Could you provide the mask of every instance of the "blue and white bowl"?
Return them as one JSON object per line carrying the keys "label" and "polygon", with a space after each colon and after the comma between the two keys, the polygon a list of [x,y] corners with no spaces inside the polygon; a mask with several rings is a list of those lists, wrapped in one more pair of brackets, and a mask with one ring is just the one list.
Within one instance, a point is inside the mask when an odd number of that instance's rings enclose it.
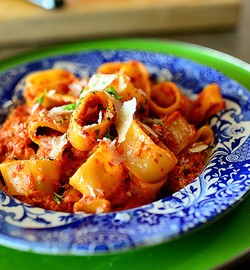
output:
{"label": "blue and white bowl", "polygon": [[196,63],[189,60],[171,55],[144,51],[124,50],[98,50],[94,51],[87,51],[50,57],[20,65],[0,73],[0,105],[2,106],[14,95],[21,98],[25,78],[30,72],[58,67],[67,69],[77,75],[83,77],[88,77],[94,73],[99,66],[105,62],[135,59],[143,62],[153,77],[159,80],[167,79],[177,83],[188,96],[195,96],[206,85],[215,82],[219,84],[226,102],[226,109],[212,118],[209,122],[215,133],[215,147],[208,163],[200,176],[184,188],[168,197],[159,200],[153,203],[129,210],[95,215],[73,214],[50,211],[28,205],[16,200],[0,190],[0,244],[17,249],[50,254],[69,254],[84,255],[110,253],[123,251],[143,246],[149,246],[171,240],[202,226],[229,210],[240,201],[248,192],[250,188],[250,111],[249,92],[239,84],[214,69]]}

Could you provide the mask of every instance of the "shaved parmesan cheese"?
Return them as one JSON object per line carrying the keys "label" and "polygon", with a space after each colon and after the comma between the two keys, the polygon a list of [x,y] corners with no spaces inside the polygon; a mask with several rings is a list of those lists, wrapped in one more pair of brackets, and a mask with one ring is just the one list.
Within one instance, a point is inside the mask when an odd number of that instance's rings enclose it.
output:
{"label": "shaved parmesan cheese", "polygon": [[86,78],[84,78],[79,81],[77,81],[69,85],[70,93],[71,94],[76,97],[78,97],[80,94],[83,88],[87,86],[88,82],[88,79]]}
{"label": "shaved parmesan cheese", "polygon": [[146,131],[147,131],[157,138],[158,136],[156,132],[154,131],[148,126],[142,123],[142,125]]}
{"label": "shaved parmesan cheese", "polygon": [[47,96],[53,96],[56,92],[56,90],[52,89],[48,91],[50,92],[47,93]]}
{"label": "shaved parmesan cheese", "polygon": [[125,138],[128,130],[133,120],[133,117],[136,110],[136,98],[132,98],[134,99],[124,102],[119,111],[117,111],[117,120],[116,124],[118,135],[118,143],[125,141]]}
{"label": "shaved parmesan cheese", "polygon": [[119,75],[113,74],[95,74],[90,78],[89,83],[89,90],[94,91],[101,91],[103,90],[111,84],[118,76]]}
{"label": "shaved parmesan cheese", "polygon": [[94,198],[96,198],[96,194],[93,187],[90,185],[86,183],[85,184],[87,187],[91,196]]}
{"label": "shaved parmesan cheese", "polygon": [[40,139],[40,143],[42,147],[49,149],[51,148],[51,137],[41,137]]}
{"label": "shaved parmesan cheese", "polygon": [[31,115],[33,115],[39,107],[40,106],[39,103],[35,103],[35,105],[33,105],[31,111]]}
{"label": "shaved parmesan cheese", "polygon": [[104,213],[104,211],[103,207],[97,207],[96,212],[96,214],[100,214]]}
{"label": "shaved parmesan cheese", "polygon": [[127,81],[126,83],[125,78],[128,82],[128,79],[127,78],[123,76],[119,76],[119,82],[117,91],[118,93],[123,91],[127,86]]}
{"label": "shaved parmesan cheese", "polygon": [[106,89],[109,86],[116,80],[117,83],[118,81],[118,89],[116,89],[118,93],[123,91],[127,86],[127,82],[125,82],[130,80],[125,76],[114,74],[95,74],[90,78],[89,82],[88,87],[89,85],[89,90],[87,91],[102,91]]}
{"label": "shaved parmesan cheese", "polygon": [[108,119],[112,119],[114,116],[113,112],[112,114],[108,109],[105,113],[105,117]]}
{"label": "shaved parmesan cheese", "polygon": [[64,105],[62,106],[54,107],[51,109],[49,111],[47,115],[48,116],[63,115],[70,114],[74,111],[72,110],[67,110],[64,108],[68,105]]}
{"label": "shaved parmesan cheese", "polygon": [[198,144],[200,145],[195,145],[190,148],[189,151],[189,152],[193,153],[197,153],[207,149],[208,147],[209,146],[204,144],[202,145]]}
{"label": "shaved parmesan cheese", "polygon": [[64,135],[56,137],[53,137],[52,140],[52,149],[50,153],[50,157],[53,159],[57,159],[64,149],[64,147],[68,142],[67,138],[67,134],[64,134]]}
{"label": "shaved parmesan cheese", "polygon": [[145,91],[144,91],[140,88],[139,87],[138,91],[140,94],[146,97],[146,95]]}
{"label": "shaved parmesan cheese", "polygon": [[115,138],[112,142],[110,138],[105,137],[104,136],[102,140],[99,141],[104,141],[108,146],[108,147],[112,148],[115,147],[116,140]]}
{"label": "shaved parmesan cheese", "polygon": [[64,149],[64,147],[68,142],[67,138],[67,134],[63,134],[62,136],[52,137],[42,137],[40,140],[42,147],[46,148],[51,149],[49,156],[50,158],[54,159],[58,159],[59,155],[61,154]]}

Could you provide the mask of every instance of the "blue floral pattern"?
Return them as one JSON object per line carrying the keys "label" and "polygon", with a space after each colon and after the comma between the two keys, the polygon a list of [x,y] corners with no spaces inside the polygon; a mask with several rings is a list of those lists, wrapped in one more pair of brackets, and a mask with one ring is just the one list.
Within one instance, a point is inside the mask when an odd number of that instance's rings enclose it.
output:
{"label": "blue floral pattern", "polygon": [[167,197],[148,205],[124,211],[96,215],[72,214],[50,211],[24,204],[6,194],[0,190],[0,244],[23,250],[32,250],[33,252],[63,254],[94,254],[116,252],[141,246],[157,244],[175,238],[208,222],[229,209],[247,194],[250,188],[250,141],[249,137],[250,125],[250,112],[249,93],[244,87],[215,70],[183,58],[165,54],[141,51],[121,50],[99,50],[56,56],[27,63],[5,71],[0,74],[0,105],[4,105],[12,96],[22,99],[22,92],[25,78],[30,72],[58,67],[66,68],[76,75],[83,77],[89,77],[103,63],[111,61],[125,61],[131,59],[137,59],[145,64],[154,80],[171,80],[178,84],[184,92],[190,96],[195,96],[207,84],[216,82],[220,85],[223,95],[226,100],[226,109],[211,119],[210,123],[215,133],[215,146],[207,164],[201,175],[183,189]]}

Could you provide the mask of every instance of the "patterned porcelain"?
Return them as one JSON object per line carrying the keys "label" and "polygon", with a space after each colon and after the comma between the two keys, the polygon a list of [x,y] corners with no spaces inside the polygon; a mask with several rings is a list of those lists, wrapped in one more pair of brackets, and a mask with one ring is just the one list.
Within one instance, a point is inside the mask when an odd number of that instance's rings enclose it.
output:
{"label": "patterned porcelain", "polygon": [[214,219],[234,206],[247,194],[250,188],[250,111],[249,92],[236,82],[226,77],[221,73],[215,70],[186,59],[159,53],[141,51],[119,50],[105,50],[101,51],[89,51],[52,57],[17,66],[0,74],[0,105],[4,106],[13,94],[21,99],[25,76],[33,71],[58,67],[63,67],[82,77],[87,77],[94,73],[98,66],[107,61],[125,61],[131,59],[136,59],[145,63],[153,78],[160,80],[171,80],[177,83],[187,95],[194,96],[207,84],[216,82],[220,85],[223,95],[226,100],[226,109],[211,119],[210,123],[215,133],[215,146],[208,163],[201,175],[186,187],[172,195],[148,205],[124,211],[97,215],[71,214],[49,211],[24,204],[0,191],[0,244],[13,248],[41,253],[89,255],[91,254],[110,253],[127,250],[142,246],[147,246],[168,241],[195,229]]}

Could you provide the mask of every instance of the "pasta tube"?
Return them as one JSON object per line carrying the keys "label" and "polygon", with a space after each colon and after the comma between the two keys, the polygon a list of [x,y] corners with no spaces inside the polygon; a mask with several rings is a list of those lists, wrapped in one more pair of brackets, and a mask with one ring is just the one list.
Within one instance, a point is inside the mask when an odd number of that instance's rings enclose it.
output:
{"label": "pasta tube", "polygon": [[192,143],[199,143],[209,145],[213,142],[214,136],[214,135],[213,131],[211,127],[207,125],[204,125],[197,130],[195,135],[192,141],[194,142]]}
{"label": "pasta tube", "polygon": [[50,112],[44,111],[40,112],[37,116],[33,116],[29,124],[29,137],[30,137],[32,141],[41,146],[43,138],[62,135],[62,134],[66,133],[69,125],[70,118],[71,112],[67,111],[65,111],[62,107],[61,113],[56,113],[54,109]]}
{"label": "pasta tube", "polygon": [[106,63],[102,65],[98,68],[97,73],[110,74],[116,73],[118,74],[125,75],[130,78],[131,83],[138,89],[140,89],[144,91],[146,95],[149,95],[150,89],[150,83],[149,74],[147,70],[144,65],[140,62],[135,60],[128,60],[130,61],[122,62]]}
{"label": "pasta tube", "polygon": [[[86,205],[90,206],[89,201],[97,199],[108,199],[116,190],[127,175],[121,163],[117,163],[117,156],[118,154],[115,149],[108,145],[104,142],[102,142],[91,156],[81,166],[70,179],[70,184],[76,189],[82,193],[84,198],[87,198],[88,204]],[[92,208],[94,203],[94,201],[91,205]],[[81,203],[83,205],[83,199]]]}
{"label": "pasta tube", "polygon": [[172,136],[171,141],[168,141],[167,145],[172,152],[176,155],[182,151],[183,149],[189,145],[193,138],[196,130],[194,126],[189,124],[186,120],[178,111],[173,112],[170,116],[163,120],[163,124],[168,130],[171,134]]}
{"label": "pasta tube", "polygon": [[50,91],[45,93],[40,96],[40,102],[39,102],[42,107],[48,109],[55,107],[61,106],[67,104],[76,103],[77,99],[76,97],[69,95],[65,95],[60,93],[56,93],[55,90],[50,90]]}
{"label": "pasta tube", "polygon": [[53,90],[57,91],[55,92],[57,93],[66,94],[69,90],[69,85],[75,80],[75,76],[71,73],[68,71],[60,69],[51,69],[47,70],[35,72],[31,74],[26,78],[26,82],[24,92],[24,96],[28,105],[32,103],[46,91]]}
{"label": "pasta tube", "polygon": [[138,61],[133,60],[129,60],[129,61],[123,63],[120,70],[120,74],[124,74],[128,76],[129,77],[132,84],[137,88],[143,90],[146,94],[148,96],[150,92],[150,83],[149,74],[144,64]]}
{"label": "pasta tube", "polygon": [[60,173],[60,163],[56,161],[48,160],[32,160],[17,160],[10,162],[5,162],[0,165],[0,170],[9,193],[12,195],[23,195],[27,196],[31,194],[36,190],[45,191],[50,194],[53,194],[54,191],[56,191],[59,185]]}
{"label": "pasta tube", "polygon": [[132,100],[134,97],[136,100],[136,113],[138,117],[143,117],[143,116],[148,114],[149,109],[148,100],[146,95],[145,92],[140,89],[136,88],[128,79],[128,78],[120,76],[119,79],[120,81],[120,78],[124,78],[123,79],[126,84],[126,88],[125,86],[119,93],[122,102]]}
{"label": "pasta tube", "polygon": [[120,70],[122,65],[123,65],[123,63],[118,61],[114,61],[116,62],[109,62],[105,63],[98,67],[97,72],[97,73],[108,74],[115,74],[119,73]]}
{"label": "pasta tube", "polygon": [[207,125],[204,125],[196,131],[196,133],[191,143],[191,147],[189,148],[189,152],[195,153],[200,152],[207,149],[209,145],[210,145],[213,143],[214,135],[213,131],[211,127]]}
{"label": "pasta tube", "polygon": [[71,144],[77,149],[83,151],[87,151],[91,149],[98,139],[103,137],[109,130],[115,116],[115,111],[113,103],[111,99],[103,92],[98,91],[93,93],[92,91],[87,93],[81,101],[79,105],[72,114],[68,131],[68,138]]}
{"label": "pasta tube", "polygon": [[130,175],[131,181],[131,187],[130,191],[132,195],[133,193],[135,197],[139,196],[140,200],[144,202],[142,203],[148,203],[154,201],[159,193],[161,189],[166,182],[166,179],[163,179],[155,183],[147,183],[139,179],[133,175]]}
{"label": "pasta tube", "polygon": [[191,121],[195,124],[197,125],[207,120],[213,115],[214,115],[219,111],[225,108],[225,101],[223,100],[219,86],[215,83],[208,85],[202,90],[194,104],[192,112],[192,117]]}
{"label": "pasta tube", "polygon": [[140,127],[138,123],[134,119],[128,131],[126,136],[126,140],[122,142],[118,148],[119,153],[123,154],[127,157],[123,163],[127,168],[130,172],[138,178],[147,183],[155,183],[164,179],[173,168],[177,162],[175,155],[168,149],[164,149],[154,143]]}
{"label": "pasta tube", "polygon": [[149,102],[150,108],[154,114],[158,116],[158,117],[162,117],[168,115],[177,110],[181,107],[182,95],[179,88],[178,89],[177,85],[171,82],[163,82],[152,86],[149,98]]}
{"label": "pasta tube", "polygon": [[74,208],[75,212],[84,211],[82,212],[88,213],[92,213],[96,214],[103,213],[111,211],[111,204],[109,200],[103,199],[98,198],[90,200],[86,200],[86,198],[83,198],[74,204]]}

